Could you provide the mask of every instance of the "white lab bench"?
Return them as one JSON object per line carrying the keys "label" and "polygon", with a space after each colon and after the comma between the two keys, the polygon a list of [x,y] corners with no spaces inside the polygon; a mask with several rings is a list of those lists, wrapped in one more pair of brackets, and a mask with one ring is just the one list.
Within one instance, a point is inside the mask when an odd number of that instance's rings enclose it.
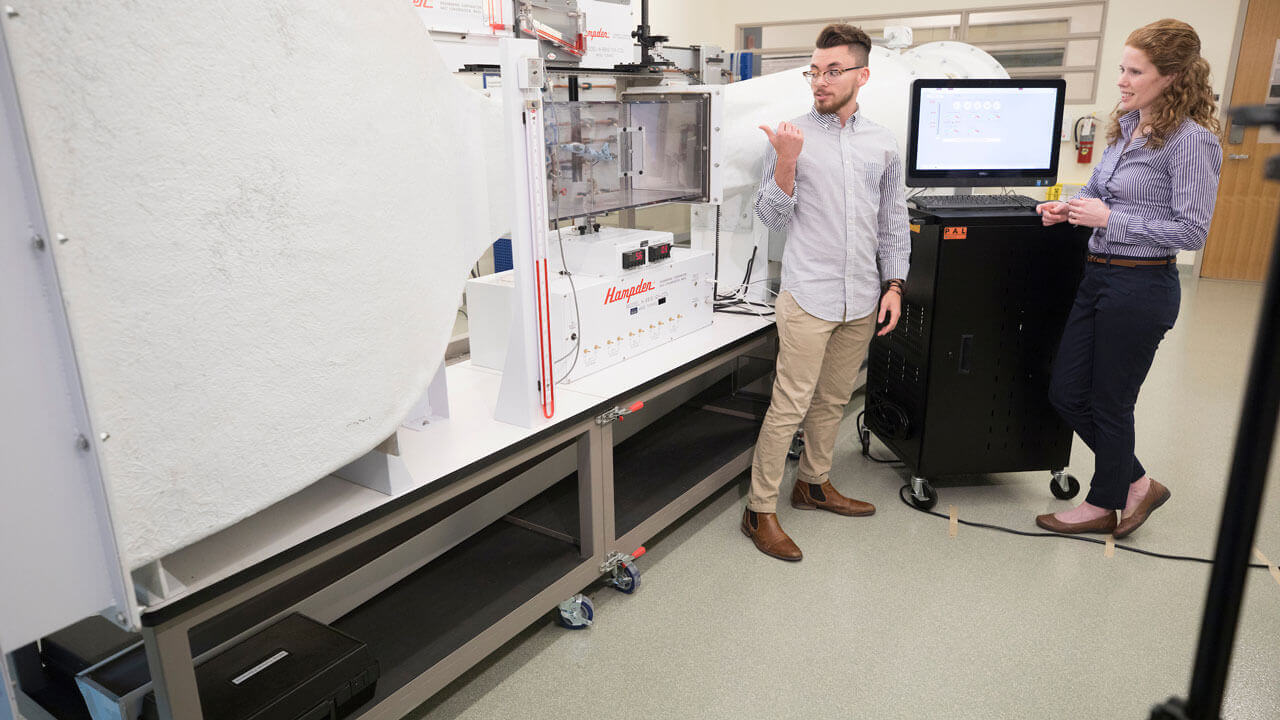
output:
{"label": "white lab bench", "polygon": [[[526,429],[492,420],[501,374],[462,363],[447,368],[451,418],[418,431],[401,429],[397,435],[400,456],[418,486],[392,497],[330,475],[285,501],[164,559],[164,567],[180,589],[142,611],[144,646],[111,661],[101,674],[123,688],[144,682],[149,669],[164,717],[197,720],[201,715],[194,668],[200,662],[291,612],[301,612],[366,642],[381,667],[376,696],[352,716],[367,720],[400,718],[508,640],[601,577],[602,567],[612,552],[628,554],[748,469],[775,357],[776,332],[771,321],[759,317],[717,313],[711,327],[674,340],[625,363],[556,388],[556,417],[541,427]],[[647,407],[622,422],[600,420],[609,410],[640,402]],[[30,698],[19,698],[33,719],[41,714]],[[756,393],[738,391],[754,380]]]}

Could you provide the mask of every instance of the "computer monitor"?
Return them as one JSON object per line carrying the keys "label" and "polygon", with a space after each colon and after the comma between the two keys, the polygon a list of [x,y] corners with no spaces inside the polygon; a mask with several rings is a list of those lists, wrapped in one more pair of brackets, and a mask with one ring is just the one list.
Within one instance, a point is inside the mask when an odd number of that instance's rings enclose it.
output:
{"label": "computer monitor", "polygon": [[912,85],[905,184],[911,187],[968,186],[1047,186],[1056,183],[1065,90],[1064,79],[916,79]]}

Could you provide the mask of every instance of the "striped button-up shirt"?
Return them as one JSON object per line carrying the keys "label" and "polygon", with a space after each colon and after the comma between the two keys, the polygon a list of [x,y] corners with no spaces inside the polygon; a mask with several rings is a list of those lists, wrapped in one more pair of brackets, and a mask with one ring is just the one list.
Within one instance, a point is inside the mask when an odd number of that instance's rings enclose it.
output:
{"label": "striped button-up shirt", "polygon": [[1204,246],[1214,210],[1222,153],[1217,135],[1190,119],[1185,119],[1159,149],[1148,149],[1146,136],[1133,137],[1139,121],[1139,110],[1120,117],[1121,138],[1105,149],[1087,184],[1075,197],[1101,199],[1111,210],[1107,227],[1094,229],[1089,246],[1092,253],[1133,257],[1169,257],[1181,250],[1198,250]]}
{"label": "striped button-up shirt", "polygon": [[758,216],[770,228],[788,234],[783,256],[781,285],[808,314],[829,321],[845,321],[863,317],[877,309],[882,280],[907,278],[910,244],[901,159],[894,136],[886,128],[856,114],[842,127],[837,114],[819,114],[816,109],[792,122],[804,132],[804,142],[797,164],[795,186],[790,197],[774,181],[777,157],[771,145],[767,149],[763,177],[754,201]]}

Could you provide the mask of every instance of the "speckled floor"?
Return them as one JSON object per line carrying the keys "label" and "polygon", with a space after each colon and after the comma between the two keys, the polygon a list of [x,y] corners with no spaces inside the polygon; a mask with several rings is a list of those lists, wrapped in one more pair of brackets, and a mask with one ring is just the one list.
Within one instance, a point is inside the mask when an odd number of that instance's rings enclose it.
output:
{"label": "speckled floor", "polygon": [[[803,563],[789,564],[761,556],[737,530],[746,483],[733,484],[650,545],[640,592],[630,596],[592,587],[597,622],[584,632],[563,631],[548,620],[531,628],[408,717],[418,719],[613,717],[662,718],[1147,718],[1152,703],[1186,692],[1208,579],[1208,565],[1149,558],[1121,551],[1108,560],[1101,546],[1056,539],[1028,538],[963,527],[950,539],[947,521],[914,511],[897,500],[904,471],[861,459],[851,412],[843,427],[833,480],[846,493],[878,504],[877,516],[853,519],[781,507],[780,520],[806,553]],[[1138,405],[1138,452],[1153,474],[1173,490],[1173,500],[1125,544],[1160,552],[1208,557],[1212,553],[1261,291],[1259,285],[1186,279],[1181,320],[1165,341]],[[1266,571],[1251,571],[1224,716],[1233,720],[1273,720],[1280,716],[1280,587]],[[941,510],[954,503],[961,518],[1034,531],[1033,515],[1069,506],[1050,497],[1045,472],[955,479],[938,483]],[[1280,462],[1275,463],[1257,544],[1273,559],[1280,559]],[[1084,480],[1092,473],[1092,455],[1077,441],[1071,471]]]}

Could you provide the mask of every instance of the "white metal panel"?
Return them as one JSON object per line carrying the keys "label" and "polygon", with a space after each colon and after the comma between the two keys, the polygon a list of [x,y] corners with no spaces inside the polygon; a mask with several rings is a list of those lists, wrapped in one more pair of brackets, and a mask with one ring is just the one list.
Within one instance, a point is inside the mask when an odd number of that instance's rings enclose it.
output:
{"label": "white metal panel", "polygon": [[[431,33],[443,58],[450,69],[456,71],[469,64],[498,65],[501,59],[498,40],[503,37],[513,37],[516,23],[516,4],[508,0],[493,2],[477,0],[460,0],[435,6],[413,0],[420,17]],[[617,64],[635,63],[639,60],[631,33],[638,24],[634,0],[578,0],[578,9],[585,14],[587,52],[578,65],[587,68],[610,68]],[[569,55],[562,53],[561,60],[572,59]]]}
{"label": "white metal panel", "polygon": [[586,14],[587,52],[581,63],[582,67],[595,68],[608,68],[615,65],[635,62],[635,46],[631,34],[638,24],[633,1],[627,2],[620,0],[580,0],[579,7]]}
{"label": "white metal panel", "polygon": [[90,428],[50,248],[41,210],[3,31],[0,26],[0,349],[0,495],[0,647],[14,649],[90,615],[107,611],[109,617],[129,615],[128,582],[119,560],[97,459],[96,440]]}

